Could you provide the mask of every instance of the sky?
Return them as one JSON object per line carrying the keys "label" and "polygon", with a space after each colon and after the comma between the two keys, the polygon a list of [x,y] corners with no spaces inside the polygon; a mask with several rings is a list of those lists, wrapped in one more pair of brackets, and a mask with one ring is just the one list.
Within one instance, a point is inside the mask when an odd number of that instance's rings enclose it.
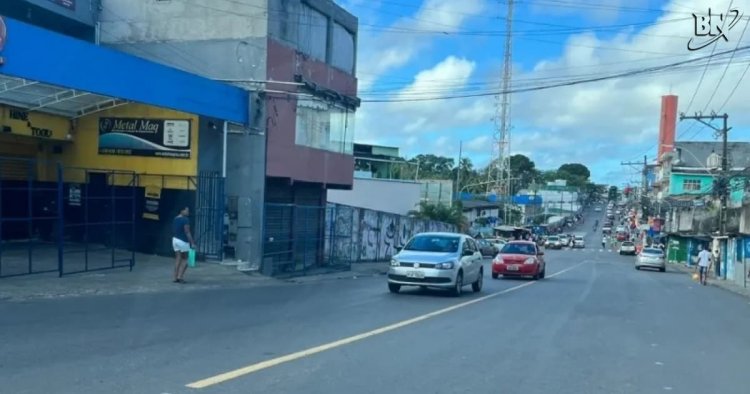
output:
{"label": "sky", "polygon": [[[639,168],[621,165],[623,161],[655,161],[662,96],[668,94],[679,96],[678,112],[728,112],[730,117],[730,141],[750,140],[750,73],[743,77],[750,64],[750,50],[718,55],[750,44],[750,31],[744,34],[750,11],[748,0],[516,0],[513,11],[512,89],[543,89],[511,93],[510,122],[510,153],[528,155],[540,169],[554,169],[566,162],[581,162],[589,167],[596,182],[620,185],[639,182]],[[508,4],[506,0],[336,0],[341,5],[359,18],[357,73],[359,96],[363,101],[356,118],[355,142],[399,147],[404,157],[430,153],[457,158],[461,144],[463,156],[471,158],[476,167],[484,167],[492,157],[501,83]],[[714,25],[723,28],[726,38],[697,51],[686,49],[696,32],[694,15],[705,16],[710,8]],[[683,120],[677,125],[678,140],[708,141],[716,138],[711,130],[693,121]],[[620,74],[690,60],[694,63],[638,75],[615,77]],[[595,82],[552,88],[548,85],[600,77],[613,78]],[[734,15],[727,10],[737,9],[742,16],[730,27]],[[707,37],[696,37],[694,43],[703,43]]]}

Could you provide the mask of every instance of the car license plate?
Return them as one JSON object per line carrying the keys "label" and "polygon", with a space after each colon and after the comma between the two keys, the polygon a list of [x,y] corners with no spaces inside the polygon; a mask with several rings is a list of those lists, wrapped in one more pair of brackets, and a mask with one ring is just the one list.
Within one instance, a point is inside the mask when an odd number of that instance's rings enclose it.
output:
{"label": "car license plate", "polygon": [[408,271],[406,275],[407,277],[408,278],[423,279],[425,275],[424,276],[424,272],[420,271]]}
{"label": "car license plate", "polygon": [[508,265],[507,268],[508,271],[518,271],[519,269],[518,265]]}

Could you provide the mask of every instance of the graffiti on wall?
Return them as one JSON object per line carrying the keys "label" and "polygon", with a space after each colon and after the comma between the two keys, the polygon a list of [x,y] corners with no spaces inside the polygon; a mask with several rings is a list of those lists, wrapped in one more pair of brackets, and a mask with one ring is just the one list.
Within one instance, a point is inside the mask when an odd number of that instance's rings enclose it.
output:
{"label": "graffiti on wall", "polygon": [[456,231],[455,227],[446,223],[417,219],[383,212],[337,204],[329,204],[335,207],[333,215],[327,215],[327,227],[331,228],[330,232],[335,235],[326,244],[327,251],[332,251],[336,259],[345,259],[348,255],[353,262],[367,262],[389,260],[396,252],[398,247],[402,247],[415,234],[428,231],[437,232],[452,232]]}

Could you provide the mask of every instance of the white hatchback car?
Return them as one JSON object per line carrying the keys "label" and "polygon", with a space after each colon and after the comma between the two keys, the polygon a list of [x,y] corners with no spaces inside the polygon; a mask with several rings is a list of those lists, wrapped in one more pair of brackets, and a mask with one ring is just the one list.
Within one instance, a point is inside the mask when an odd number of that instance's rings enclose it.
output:
{"label": "white hatchback car", "polygon": [[662,272],[665,272],[666,268],[665,256],[662,250],[657,248],[644,248],[638,255],[636,259],[635,266],[635,270],[640,270],[642,267],[657,268]]}
{"label": "white hatchback car", "polygon": [[411,238],[401,250],[392,258],[387,276],[389,292],[398,293],[402,286],[409,286],[432,287],[450,289],[455,296],[459,296],[462,292],[464,286],[471,284],[473,291],[477,292],[481,291],[483,283],[483,261],[481,253],[475,240],[467,235],[455,233],[420,233]]}

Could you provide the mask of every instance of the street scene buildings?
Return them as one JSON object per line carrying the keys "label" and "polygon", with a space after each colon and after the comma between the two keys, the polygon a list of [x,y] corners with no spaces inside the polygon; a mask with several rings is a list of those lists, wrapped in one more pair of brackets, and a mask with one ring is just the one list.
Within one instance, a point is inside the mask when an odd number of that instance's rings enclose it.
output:
{"label": "street scene buildings", "polygon": [[528,394],[635,393],[748,394],[750,267],[750,57],[748,4],[730,0],[569,1],[397,0],[0,0],[0,394],[179,393],[511,393]]}

